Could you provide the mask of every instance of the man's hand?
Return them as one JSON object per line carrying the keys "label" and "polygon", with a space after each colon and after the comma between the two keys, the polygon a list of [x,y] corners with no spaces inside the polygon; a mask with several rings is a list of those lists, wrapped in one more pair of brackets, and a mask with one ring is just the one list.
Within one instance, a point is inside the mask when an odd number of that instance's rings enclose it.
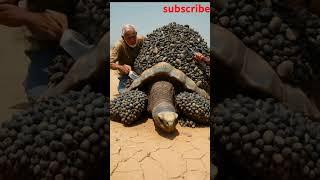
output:
{"label": "man's hand", "polygon": [[8,4],[0,4],[0,24],[11,27],[27,26],[30,31],[37,36],[38,39],[59,41],[63,33],[68,27],[68,23],[66,15],[61,13],[49,10],[40,13],[32,12],[14,5]]}
{"label": "man's hand", "polygon": [[60,39],[63,33],[68,27],[68,23],[67,16],[64,14],[54,11],[50,10],[46,10],[46,11],[38,13],[36,12],[29,12],[29,16],[26,19],[25,24],[31,32],[35,35],[36,35],[37,39],[47,40],[51,40],[60,41]]}
{"label": "man's hand", "polygon": [[126,65],[119,65],[118,69],[121,73],[125,74],[129,74],[129,73],[131,70],[131,66],[124,64]]}
{"label": "man's hand", "polygon": [[11,27],[15,27],[22,26],[24,23],[26,17],[28,17],[28,11],[15,5],[7,4],[0,4],[0,24]]}
{"label": "man's hand", "polygon": [[205,57],[203,54],[199,53],[194,53],[194,57],[193,57],[196,61],[201,62],[203,62],[207,64],[210,64],[210,58]]}
{"label": "man's hand", "polygon": [[[132,70],[131,66],[129,65],[124,64],[123,67],[124,65],[127,70],[128,68],[128,71],[130,71]],[[129,72],[128,72],[128,73],[129,73]]]}
{"label": "man's hand", "polygon": [[194,54],[194,58],[195,60],[201,62],[199,61],[203,61],[204,57],[204,55],[202,55],[202,54],[197,52],[197,53]]}

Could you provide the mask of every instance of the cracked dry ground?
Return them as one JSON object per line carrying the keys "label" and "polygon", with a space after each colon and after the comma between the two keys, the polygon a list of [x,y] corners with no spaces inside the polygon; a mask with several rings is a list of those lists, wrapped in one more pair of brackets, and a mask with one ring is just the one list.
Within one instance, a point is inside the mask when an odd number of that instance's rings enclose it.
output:
{"label": "cracked dry ground", "polygon": [[[193,128],[181,127],[178,123],[177,127],[178,133],[174,134],[175,135],[160,134],[155,130],[152,118],[146,121],[131,127],[124,127],[121,123],[110,121],[110,144],[111,150],[110,159],[110,174],[111,180],[169,180],[173,179],[178,180],[210,180],[210,128]],[[114,98],[117,93],[118,80],[115,71],[111,71],[110,76],[111,87],[110,92],[111,99]]]}

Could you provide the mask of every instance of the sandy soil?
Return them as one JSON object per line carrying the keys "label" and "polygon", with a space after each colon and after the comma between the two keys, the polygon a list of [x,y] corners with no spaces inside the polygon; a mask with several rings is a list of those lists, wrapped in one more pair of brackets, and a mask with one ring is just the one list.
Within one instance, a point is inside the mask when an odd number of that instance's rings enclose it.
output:
{"label": "sandy soil", "polygon": [[[210,128],[188,128],[177,126],[178,133],[173,135],[159,134],[155,129],[152,119],[148,119],[147,121],[132,127],[125,127],[119,123],[111,121],[110,124],[110,139],[111,153],[110,172],[111,180],[167,180],[171,179],[180,180],[184,179],[189,180],[210,180]],[[110,71],[110,80],[111,84],[110,97],[114,98],[117,93],[118,80],[115,71]]]}
{"label": "sandy soil", "polygon": [[0,102],[0,122],[9,118],[10,118],[12,113],[18,110],[17,107],[27,102],[22,83],[26,75],[28,64],[29,62],[27,58],[24,53],[25,43],[23,34],[21,28],[9,28],[0,25],[0,40],[1,38],[0,49],[1,58],[0,65],[0,81],[1,85]]}

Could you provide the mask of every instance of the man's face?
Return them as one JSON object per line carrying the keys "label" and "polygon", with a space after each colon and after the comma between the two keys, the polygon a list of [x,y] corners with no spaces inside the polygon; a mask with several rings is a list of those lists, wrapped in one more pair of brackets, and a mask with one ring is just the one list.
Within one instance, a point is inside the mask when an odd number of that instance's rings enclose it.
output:
{"label": "man's face", "polygon": [[136,45],[137,41],[137,33],[133,30],[129,30],[125,33],[124,38],[125,42],[131,47],[134,47]]}

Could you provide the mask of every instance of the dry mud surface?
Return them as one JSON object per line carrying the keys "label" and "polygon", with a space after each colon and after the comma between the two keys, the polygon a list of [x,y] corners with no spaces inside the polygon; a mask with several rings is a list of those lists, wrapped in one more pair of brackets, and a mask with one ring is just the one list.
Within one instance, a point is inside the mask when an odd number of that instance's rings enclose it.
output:
{"label": "dry mud surface", "polygon": [[[124,127],[121,123],[110,121],[110,144],[111,148],[110,155],[111,159],[110,164],[110,172],[111,180],[169,180],[173,179],[178,180],[210,180],[210,128],[193,128],[181,127],[178,123],[177,128],[177,133],[171,135],[159,133],[159,132],[155,130],[152,118],[131,127]],[[117,87],[118,83],[117,74],[115,71],[110,71],[110,78],[111,86],[110,95],[111,99],[115,97],[117,93]]]}

